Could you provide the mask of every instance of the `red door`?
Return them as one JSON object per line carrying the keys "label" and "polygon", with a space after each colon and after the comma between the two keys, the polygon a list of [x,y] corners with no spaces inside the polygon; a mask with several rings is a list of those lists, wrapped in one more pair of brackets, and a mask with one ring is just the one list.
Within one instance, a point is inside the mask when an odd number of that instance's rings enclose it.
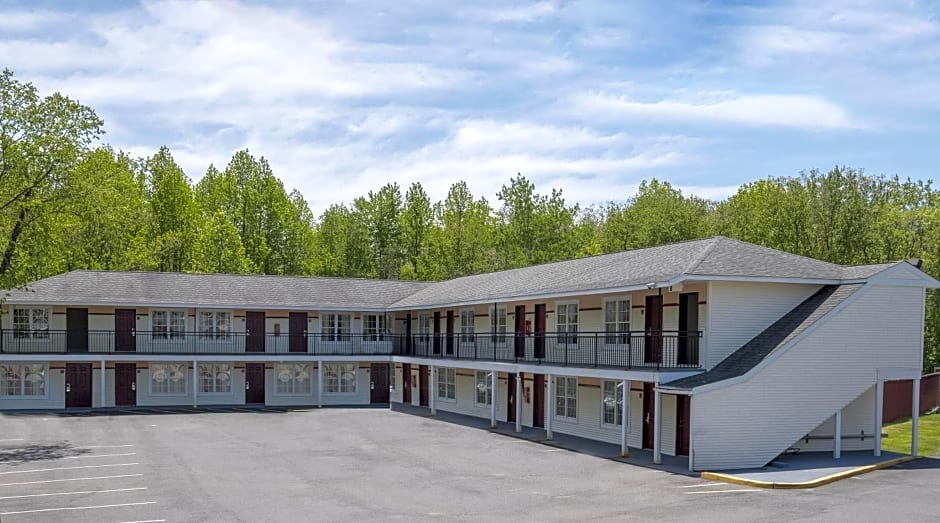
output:
{"label": "red door", "polygon": [[262,311],[246,311],[246,318],[245,348],[246,352],[265,352],[265,313]]}
{"label": "red door", "polygon": [[676,455],[689,456],[690,434],[690,396],[680,395],[677,398],[676,432]]}
{"label": "red door", "polygon": [[544,427],[545,388],[545,375],[541,374],[534,374],[533,387],[533,392],[532,396],[533,400],[533,427]]}
{"label": "red door", "polygon": [[411,365],[406,363],[402,367],[403,383],[402,381],[403,393],[403,397],[402,402],[405,404],[411,404],[412,400],[411,389],[412,376],[411,375]]}
{"label": "red door", "polygon": [[65,405],[67,408],[72,407],[92,407],[92,367],[90,363],[68,363],[66,366],[66,384]]}
{"label": "red door", "polygon": [[115,351],[136,351],[136,309],[115,309]]}
{"label": "red door", "polygon": [[245,404],[261,404],[265,403],[265,367],[264,363],[246,363]]}
{"label": "red door", "polygon": [[420,406],[429,406],[429,367],[425,365],[421,365],[419,368],[419,402]]}
{"label": "red door", "polygon": [[136,363],[115,363],[115,406],[132,406],[136,405],[137,394],[136,391]]}
{"label": "red door", "polygon": [[643,448],[652,448],[654,439],[654,419],[655,415],[654,410],[655,406],[654,387],[653,383],[645,382],[643,392],[643,425],[642,444]]}
{"label": "red door", "polygon": [[389,393],[389,377],[388,364],[383,363],[379,364],[372,364],[370,371],[371,378],[370,391],[370,403],[377,404],[389,403],[390,396]]}
{"label": "red door", "polygon": [[644,354],[646,363],[654,363],[658,364],[662,362],[662,322],[663,300],[662,295],[651,295],[646,297],[645,304],[645,343]]}
{"label": "red door", "polygon": [[304,312],[289,312],[289,331],[288,335],[289,339],[289,352],[307,352],[307,314]]}
{"label": "red door", "polygon": [[516,422],[516,376],[513,372],[508,374],[507,391],[507,422]]}

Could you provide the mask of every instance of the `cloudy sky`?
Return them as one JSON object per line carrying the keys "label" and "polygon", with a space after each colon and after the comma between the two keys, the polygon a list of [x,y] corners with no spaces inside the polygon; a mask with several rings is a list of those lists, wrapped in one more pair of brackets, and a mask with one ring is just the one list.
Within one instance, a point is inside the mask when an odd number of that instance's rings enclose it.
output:
{"label": "cloudy sky", "polygon": [[724,198],[743,182],[839,164],[920,179],[932,179],[940,159],[940,10],[937,3],[896,0],[727,2],[640,1],[582,2],[263,2],[257,1],[159,2],[0,0],[0,64],[46,93],[58,90],[95,108],[106,124],[106,141],[139,157],[150,154],[167,144],[190,177],[198,180],[211,162],[222,168],[237,149],[267,157],[286,186],[300,188],[317,214],[332,202],[348,201],[393,180],[403,187],[419,180],[436,200],[458,179],[466,179],[475,193],[492,200],[499,187],[518,171],[535,181],[540,191],[560,186],[569,200],[587,203],[627,199],[641,180],[657,177],[703,197]]}

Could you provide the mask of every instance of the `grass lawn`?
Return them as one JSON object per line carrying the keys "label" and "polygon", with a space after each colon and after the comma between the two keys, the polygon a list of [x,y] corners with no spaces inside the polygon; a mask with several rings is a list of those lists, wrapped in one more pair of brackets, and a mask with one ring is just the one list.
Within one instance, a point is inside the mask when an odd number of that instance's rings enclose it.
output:
{"label": "grass lawn", "polygon": [[[931,456],[940,455],[940,414],[921,415],[919,426],[919,454],[923,456]],[[883,433],[888,435],[882,439],[882,450],[906,454],[910,454],[911,432],[911,419],[890,423],[884,426]]]}

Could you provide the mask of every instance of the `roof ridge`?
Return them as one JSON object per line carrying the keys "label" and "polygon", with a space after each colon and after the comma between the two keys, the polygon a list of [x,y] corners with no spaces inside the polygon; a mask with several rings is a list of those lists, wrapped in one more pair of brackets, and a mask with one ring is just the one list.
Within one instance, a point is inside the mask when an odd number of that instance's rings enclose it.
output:
{"label": "roof ridge", "polygon": [[706,258],[710,255],[721,241],[722,240],[727,238],[723,236],[715,236],[708,239],[713,241],[707,246],[699,256],[694,259],[684,272],[684,274],[691,274],[697,267],[703,263]]}
{"label": "roof ridge", "polygon": [[303,279],[308,280],[314,279],[348,281],[387,282],[415,284],[430,284],[439,283],[439,281],[427,280],[411,280],[357,277],[314,275],[290,275],[243,273],[235,273],[219,272],[221,273],[142,270],[118,270],[96,269],[73,269],[73,270],[43,278],[42,280],[66,275],[72,273],[124,274],[148,274],[183,276],[212,276],[233,277]]}

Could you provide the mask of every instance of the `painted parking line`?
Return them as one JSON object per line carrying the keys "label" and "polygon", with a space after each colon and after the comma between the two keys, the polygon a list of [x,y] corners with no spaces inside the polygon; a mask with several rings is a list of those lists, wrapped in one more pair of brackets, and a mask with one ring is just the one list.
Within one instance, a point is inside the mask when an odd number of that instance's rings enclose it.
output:
{"label": "painted parking line", "polygon": [[724,490],[695,491],[685,492],[686,495],[707,494],[737,493],[762,492],[764,491],[760,489],[726,489]]}
{"label": "painted parking line", "polygon": [[76,447],[88,449],[105,448],[126,448],[135,446],[130,444],[122,444],[120,445],[76,445]]}
{"label": "painted parking line", "polygon": [[68,467],[64,467],[41,469],[37,469],[17,471],[8,471],[0,472],[0,475],[46,472],[64,470],[88,469],[91,468],[119,467],[124,466],[135,466],[141,464],[137,462],[131,463],[115,464],[89,465]]}
{"label": "painted parking line", "polygon": [[0,439],[0,443],[4,442],[23,441],[24,441],[24,438],[3,438],[5,439]]}
{"label": "painted parking line", "polygon": [[[137,453],[119,453],[117,454],[82,455],[76,456],[67,456],[54,459],[90,459],[95,458],[116,457],[120,457],[133,456]],[[30,460],[11,460],[2,462],[4,464],[25,463]]]}
{"label": "painted parking line", "polygon": [[130,488],[111,489],[92,491],[75,491],[69,492],[49,493],[31,494],[8,496],[0,496],[0,500],[25,498],[44,497],[55,496],[76,495],[89,494],[122,492],[147,490],[147,487],[134,487]]}
{"label": "painted parking line", "polygon": [[131,506],[138,506],[156,504],[156,501],[148,501],[144,502],[140,502],[117,504],[91,506],[73,507],[64,507],[50,508],[16,511],[0,512],[0,515],[11,515],[33,513],[39,513],[61,511],[86,510],[109,508]]}
{"label": "painted parking line", "polygon": [[46,480],[42,480],[10,483],[0,483],[0,487],[7,486],[27,485],[34,484],[41,484],[72,481],[91,481],[96,480],[111,479],[135,477],[140,477],[144,474],[130,474],[93,477],[71,478]]}
{"label": "painted parking line", "polygon": [[686,485],[675,487],[678,488],[698,488],[703,487],[720,486],[727,485],[726,483],[718,482],[716,483],[706,483],[690,485]]}
{"label": "painted parking line", "polygon": [[124,523],[163,523],[167,521],[164,519],[155,519],[153,520],[140,520],[121,522]]}

